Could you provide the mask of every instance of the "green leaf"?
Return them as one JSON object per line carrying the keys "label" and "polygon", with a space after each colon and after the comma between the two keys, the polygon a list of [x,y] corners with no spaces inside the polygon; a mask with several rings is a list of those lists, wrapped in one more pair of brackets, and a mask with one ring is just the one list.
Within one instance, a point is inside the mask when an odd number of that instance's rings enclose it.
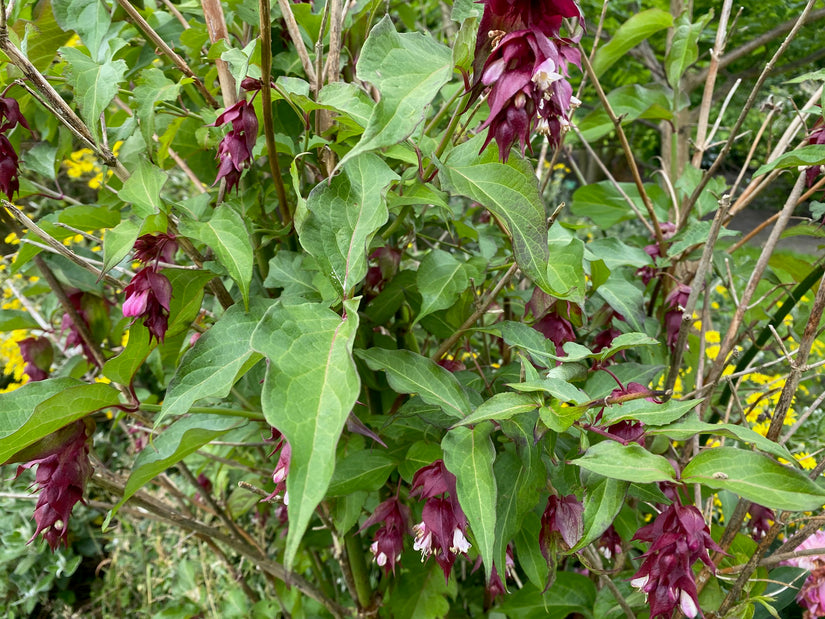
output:
{"label": "green leaf", "polygon": [[592,488],[588,487],[584,501],[585,508],[583,517],[584,523],[583,536],[570,552],[574,552],[586,546],[600,537],[609,527],[624,505],[629,482],[605,477],[600,479]]}
{"label": "green leaf", "polygon": [[550,377],[539,380],[526,381],[522,383],[511,383],[507,385],[516,391],[523,392],[545,392],[556,398],[562,402],[572,402],[575,404],[583,403],[589,400],[586,394],[566,381],[556,377]]}
{"label": "green leaf", "polygon": [[212,249],[219,263],[224,267],[240,289],[245,306],[249,306],[249,288],[252,277],[254,255],[252,246],[244,220],[239,214],[225,203],[216,208],[208,222],[181,221],[181,233],[196,239]]}
{"label": "green leaf", "polygon": [[[610,92],[607,97],[615,114],[621,119],[623,126],[637,119],[668,120],[673,118],[669,94],[664,86],[642,86],[638,84],[629,84],[616,89]],[[614,125],[606,111],[600,106],[583,118],[577,125],[584,139],[591,144],[614,130]],[[570,135],[568,139],[575,140],[577,135]]]}
{"label": "green leaf", "polygon": [[[457,484],[456,489],[460,505],[467,517],[489,577],[493,567],[493,555],[496,527],[496,508],[497,488],[493,468],[496,453],[490,437],[493,428],[492,424],[481,424],[472,429],[461,427],[451,429],[442,440],[445,467],[456,476]],[[503,566],[499,569],[503,572]]]}
{"label": "green leaf", "polygon": [[650,337],[643,333],[632,332],[619,335],[613,340],[608,348],[603,350],[599,354],[599,359],[603,361],[611,357],[617,353],[623,350],[634,348],[641,346],[657,345],[658,341]]}
{"label": "green leaf", "polygon": [[254,300],[248,312],[238,305],[231,306],[207,332],[202,335],[191,349],[186,352],[169,384],[160,414],[155,418],[155,428],[166,416],[183,414],[199,399],[210,397],[224,398],[242,374],[261,359],[260,355],[254,352],[249,343],[254,330],[271,303],[264,300]]}
{"label": "green leaf", "polygon": [[146,218],[163,210],[163,203],[160,195],[163,187],[167,180],[168,174],[158,167],[141,158],[137,167],[123,185],[122,189],[118,192],[118,196],[123,200],[132,204],[134,213],[141,218]]}
{"label": "green leaf", "polygon": [[728,437],[751,444],[765,452],[784,458],[790,462],[794,462],[794,458],[785,446],[770,440],[749,428],[734,424],[712,424],[692,417],[676,423],[655,428],[648,429],[647,433],[651,435],[661,434],[678,441],[684,441],[698,434],[709,434]]}
{"label": "green leaf", "polygon": [[69,71],[67,75],[68,82],[74,89],[75,99],[79,104],[81,114],[96,141],[100,141],[100,116],[112,101],[117,93],[119,83],[123,80],[128,67],[127,63],[122,59],[114,61],[106,61],[100,64],[94,61],[78,49],[67,47],[61,47],[60,52],[69,64]]}
{"label": "green leaf", "polygon": [[359,350],[355,353],[365,361],[373,371],[385,371],[391,388],[398,393],[418,394],[425,403],[441,407],[444,412],[450,416],[462,419],[471,413],[473,408],[467,395],[454,375],[431,360],[408,350],[391,350],[379,348],[372,348],[368,350]]}
{"label": "green leaf", "polygon": [[12,310],[0,310],[0,332],[4,332],[21,329],[39,328],[39,324],[27,311],[19,310]]}
{"label": "green leaf", "polygon": [[372,154],[366,154],[349,161],[343,168],[343,173],[336,176],[329,182],[323,181],[312,190],[307,201],[308,214],[299,231],[301,244],[316,260],[321,268],[340,295],[349,295],[352,289],[363,280],[367,272],[367,253],[369,244],[375,233],[387,220],[386,189],[390,183],[398,177],[380,158]]}
{"label": "green leaf", "polygon": [[598,288],[596,292],[611,308],[624,317],[628,324],[637,332],[642,332],[644,323],[644,295],[641,289],[620,275],[612,273],[608,280]]}
{"label": "green leaf", "polygon": [[645,425],[654,426],[669,424],[681,417],[701,403],[702,399],[682,400],[671,399],[664,403],[651,402],[644,399],[637,399],[618,404],[614,404],[605,408],[603,417],[604,423],[612,424],[624,420],[635,420],[643,422]]}
{"label": "green leaf", "polygon": [[633,14],[625,23],[620,26],[611,40],[599,48],[593,61],[593,69],[597,77],[603,75],[605,71],[622,58],[634,47],[657,32],[673,26],[673,18],[669,12],[657,8],[653,8]]}
{"label": "green leaf", "polygon": [[422,297],[422,302],[420,311],[416,318],[416,322],[428,314],[454,305],[459,295],[469,286],[469,280],[465,264],[443,250],[434,249],[423,258],[417,270],[417,279],[418,291]]}
{"label": "green leaf", "polygon": [[342,158],[339,167],[360,154],[399,143],[410,136],[420,122],[427,107],[443,85],[449,81],[452,73],[451,50],[428,36],[418,33],[397,33],[390,17],[386,15],[371,31],[361,51],[356,67],[357,78],[374,84],[382,96],[372,113],[364,133],[358,144]]}
{"label": "green leaf", "polygon": [[51,145],[45,142],[40,142],[33,147],[21,153],[23,169],[39,174],[52,181],[56,181],[56,162],[57,145]]}
{"label": "green leaf", "polygon": [[484,139],[482,134],[452,149],[445,164],[440,166],[439,175],[444,189],[463,195],[482,204],[504,223],[511,240],[516,260],[523,272],[546,292],[555,296],[565,294],[569,290],[555,290],[548,278],[548,267],[549,253],[547,239],[546,215],[534,172],[525,160],[515,155],[511,156],[506,164],[499,163],[497,149],[487,148],[482,155],[478,154]]}
{"label": "green leaf", "polygon": [[521,526],[515,537],[515,554],[518,562],[532,584],[540,590],[544,588],[547,580],[549,570],[546,561],[542,555],[538,542],[541,527],[540,516],[533,511],[528,511],[523,518]]}
{"label": "green leaf", "polygon": [[9,457],[64,426],[93,412],[120,404],[119,392],[111,386],[102,383],[86,384],[74,379],[60,378],[29,383],[7,394],[2,395],[3,413],[0,417],[0,463],[5,462]]}
{"label": "green leaf", "polygon": [[287,536],[284,562],[287,569],[291,569],[302,537],[315,509],[324,497],[333,475],[337,441],[360,390],[360,381],[352,356],[352,348],[358,324],[358,298],[344,302],[345,319],[321,304],[273,305],[264,316],[251,336],[251,346],[269,359],[262,395],[262,408],[268,423],[281,431],[291,445],[292,455],[286,488],[291,498],[288,508],[290,526]]}
{"label": "green leaf", "polygon": [[140,231],[140,225],[129,219],[122,221],[112,229],[106,231],[103,241],[104,264],[103,267],[104,272],[108,271],[114,266],[120,263],[132,250],[134,243],[138,236]]}
{"label": "green leaf", "polygon": [[[411,553],[403,558],[405,569],[405,578],[395,580],[389,599],[388,604],[392,609],[392,615],[394,619],[441,619],[447,616],[450,610],[450,604],[446,596],[454,597],[457,589],[455,580],[447,581],[437,563],[433,561],[425,563],[418,560],[416,556]],[[410,561],[405,560],[408,555]]]}
{"label": "green leaf", "polygon": [[25,55],[38,71],[42,73],[54,62],[57,49],[69,41],[72,35],[64,31],[72,28],[62,28],[57,22],[55,16],[56,9],[54,5],[60,2],[50,3],[44,2],[38,6],[35,19],[31,21],[19,19],[13,25],[11,29],[15,31],[21,39],[21,49],[25,50]]}
{"label": "green leaf", "polygon": [[[677,256],[682,252],[691,247],[697,245],[702,246],[706,243],[709,236],[712,225],[712,221],[699,221],[693,220],[688,222],[688,226],[673,239],[671,244],[668,248],[667,254],[672,257]],[[738,231],[721,228],[719,231],[718,238],[722,238],[740,235]]]}
{"label": "green leaf", "polygon": [[137,81],[137,86],[133,91],[137,104],[137,115],[144,140],[147,145],[154,144],[153,136],[155,135],[155,107],[158,102],[167,101],[175,101],[180,93],[181,83],[169,80],[159,68],[150,67],[142,71]]}
{"label": "green leaf", "polygon": [[[581,186],[574,192],[571,207],[571,212],[578,216],[590,218],[599,228],[605,229],[623,221],[634,219],[636,216],[623,196],[611,181],[602,181]],[[621,182],[619,186],[641,213],[646,211],[644,203],[634,183],[628,182]],[[661,188],[649,183],[644,185],[645,191],[655,206],[669,203],[668,199]],[[661,218],[666,219],[668,213],[659,207],[658,212]]]}
{"label": "green leaf", "polygon": [[539,406],[535,397],[528,394],[505,392],[496,394],[476,408],[474,412],[459,422],[457,426],[473,425],[486,420],[496,420],[509,419],[516,415],[534,410]]}
{"label": "green leaf", "polygon": [[[97,230],[111,228],[121,223],[120,211],[99,206],[74,205],[61,210],[58,216],[58,221],[74,227],[86,230]],[[131,243],[127,246],[131,248]]]}
{"label": "green leaf", "polygon": [[135,323],[129,330],[128,342],[123,350],[117,356],[107,360],[102,369],[102,375],[114,382],[126,385],[131,384],[132,379],[145,360],[148,355],[154,347],[150,340],[149,331],[140,323]]}
{"label": "green leaf", "polygon": [[590,447],[583,457],[570,461],[572,464],[609,478],[639,483],[647,483],[663,481],[671,481],[675,479],[675,472],[669,461],[664,457],[650,453],[635,442],[626,446],[611,440],[605,440]]}
{"label": "green leaf", "polygon": [[578,613],[588,618],[593,619],[592,608],[596,598],[596,588],[593,582],[583,575],[565,571],[559,571],[552,586],[544,593],[532,583],[528,583],[522,588],[509,595],[500,605],[497,610],[512,619],[564,619],[574,613]]}
{"label": "green leaf", "polygon": [[681,79],[685,72],[698,58],[699,51],[698,42],[702,31],[712,16],[712,12],[702,15],[697,22],[691,23],[686,12],[679,19],[673,35],[672,42],[665,59],[665,68],[668,82],[674,89],[678,89]]}
{"label": "green leaf", "polygon": [[374,491],[383,486],[395,466],[395,462],[388,456],[382,453],[371,450],[361,450],[349,454],[335,465],[335,471],[327,491],[327,496],[344,496],[359,491]]}
{"label": "green leaf", "polygon": [[518,535],[526,518],[539,502],[540,494],[546,483],[545,468],[540,456],[540,449],[534,445],[532,428],[520,428],[515,437],[508,429],[507,433],[514,441],[523,442],[519,450],[520,458],[510,449],[498,453],[494,465],[497,489],[496,516],[496,529],[494,551],[494,560],[497,566],[505,564],[507,545]]}
{"label": "green leaf", "polygon": [[347,115],[361,127],[366,127],[372,115],[376,104],[363,89],[352,83],[346,82],[336,82],[325,85],[318,94],[318,103]]}
{"label": "green leaf", "polygon": [[768,457],[759,453],[730,447],[718,447],[703,451],[693,458],[683,470],[682,479],[685,483],[701,483],[711,488],[728,490],[747,500],[754,502],[769,508],[791,511],[819,510],[825,502],[825,490],[799,471],[780,464]]}
{"label": "green leaf", "polygon": [[186,417],[176,421],[167,428],[138,454],[125,487],[122,499],[112,508],[104,524],[104,528],[124,503],[151,480],[168,468],[183,460],[187,456],[234,428],[246,422],[235,417],[206,414],[199,414]]}
{"label": "green leaf", "polygon": [[586,285],[585,273],[583,266],[584,244],[580,239],[572,238],[566,243],[553,242],[549,244],[549,251],[547,269],[547,281],[552,291],[552,295],[560,299],[569,300],[575,303],[583,304]]}
{"label": "green leaf", "polygon": [[585,247],[586,251],[585,258],[592,261],[590,254],[602,260],[611,271],[623,266],[630,266],[638,268],[651,264],[651,257],[641,248],[628,245],[615,237],[608,237],[590,241]]}
{"label": "green leaf", "polygon": [[780,156],[771,162],[763,165],[754,172],[753,179],[775,169],[784,169],[825,164],[825,145],[819,144],[803,146]]}
{"label": "green leaf", "polygon": [[111,22],[111,17],[105,4],[95,0],[52,0],[52,6],[55,19],[63,30],[74,30],[80,37],[94,59],[103,60],[102,56],[106,55],[108,49],[101,47],[108,32]]}

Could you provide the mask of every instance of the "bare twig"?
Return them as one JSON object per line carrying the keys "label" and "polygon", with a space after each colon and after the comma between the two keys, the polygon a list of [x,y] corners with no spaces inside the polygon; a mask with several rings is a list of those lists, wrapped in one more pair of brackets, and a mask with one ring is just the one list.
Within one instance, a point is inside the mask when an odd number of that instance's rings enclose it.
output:
{"label": "bare twig", "polygon": [[[201,0],[205,20],[210,40],[213,44],[220,40],[228,40],[229,36],[220,0]],[[215,61],[224,107],[229,107],[237,102],[237,85],[227,63],[218,57]]]}

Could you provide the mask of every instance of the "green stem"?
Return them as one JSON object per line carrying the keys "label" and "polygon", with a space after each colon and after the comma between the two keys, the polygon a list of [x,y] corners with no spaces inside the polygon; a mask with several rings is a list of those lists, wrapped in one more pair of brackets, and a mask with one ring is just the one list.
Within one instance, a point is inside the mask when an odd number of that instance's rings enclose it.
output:
{"label": "green stem", "polygon": [[349,563],[352,576],[355,584],[358,601],[359,608],[368,608],[371,602],[372,592],[369,581],[369,575],[363,551],[360,540],[356,534],[353,533],[344,537],[347,556]]}
{"label": "green stem", "polygon": [[[190,407],[187,412],[199,414],[210,414],[241,417],[252,420],[259,421],[266,421],[262,413],[238,409],[225,409],[209,407]],[[141,403],[138,409],[148,412],[152,412],[156,413],[161,411],[162,406],[154,404]]]}

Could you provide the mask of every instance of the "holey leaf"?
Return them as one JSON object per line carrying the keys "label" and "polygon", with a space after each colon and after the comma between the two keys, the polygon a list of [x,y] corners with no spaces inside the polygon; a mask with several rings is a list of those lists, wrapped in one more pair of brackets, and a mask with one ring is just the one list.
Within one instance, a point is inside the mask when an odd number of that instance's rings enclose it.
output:
{"label": "holey leaf", "polygon": [[[463,195],[482,204],[505,224],[511,240],[516,260],[523,272],[546,292],[557,297],[566,296],[570,290],[558,290],[547,274],[549,254],[545,208],[539,194],[537,181],[534,172],[526,161],[515,154],[511,155],[506,164],[499,163],[497,150],[491,146],[479,155],[485,136],[479,135],[452,150],[444,164],[440,166],[439,176],[444,189]],[[578,269],[583,272],[583,267],[580,263]]]}
{"label": "holey leaf", "polygon": [[229,308],[183,357],[169,385],[160,413],[155,420],[155,428],[167,415],[178,415],[187,412],[195,401],[207,397],[225,397],[237,379],[261,358],[260,354],[254,352],[249,344],[252,333],[271,303],[265,300],[258,299],[251,302],[249,311],[245,312],[243,307],[237,304]]}
{"label": "holey leaf", "polygon": [[119,83],[123,78],[128,68],[125,60],[108,61],[98,64],[77,48],[61,47],[60,52],[69,64],[68,81],[74,87],[75,98],[79,103],[81,113],[96,140],[100,140],[100,115],[112,101],[117,93]]}
{"label": "holey leaf", "polygon": [[700,483],[714,489],[725,489],[737,494],[743,498],[769,508],[791,511],[805,511],[819,509],[825,502],[825,489],[812,481],[803,473],[788,466],[783,466],[767,456],[755,452],[729,447],[718,447],[703,451],[693,458],[683,470],[681,479],[686,483]]}
{"label": "holey leaf", "polygon": [[497,488],[493,468],[496,453],[489,435],[493,428],[492,424],[481,424],[472,429],[464,427],[452,428],[441,441],[444,452],[444,463],[448,470],[456,476],[456,488],[459,502],[466,515],[478,546],[478,550],[489,575],[493,567],[493,552],[495,541]]}
{"label": "holey leaf", "polygon": [[344,302],[344,319],[323,304],[274,305],[266,312],[251,337],[251,346],[270,360],[262,392],[262,406],[266,421],[283,433],[293,449],[286,488],[290,499],[288,509],[289,523],[284,562],[287,569],[291,569],[302,537],[316,507],[325,496],[334,472],[336,448],[339,437],[360,390],[360,381],[352,356],[352,348],[358,324],[358,298]]}
{"label": "holey leaf", "polygon": [[371,31],[361,51],[356,68],[357,77],[374,85],[381,94],[381,99],[373,110],[361,140],[340,162],[339,167],[361,153],[396,144],[407,138],[421,121],[425,110],[442,86],[448,82],[452,74],[452,51],[429,36],[418,33],[397,33],[389,16],[385,16]]}
{"label": "holey leaf", "polygon": [[363,280],[367,272],[367,252],[370,241],[377,230],[387,221],[386,190],[390,183],[398,177],[380,158],[372,154],[365,154],[348,162],[343,168],[343,173],[336,176],[329,182],[323,181],[312,190],[307,201],[308,215],[299,229],[300,241],[305,250],[313,256],[338,293],[343,296]]}

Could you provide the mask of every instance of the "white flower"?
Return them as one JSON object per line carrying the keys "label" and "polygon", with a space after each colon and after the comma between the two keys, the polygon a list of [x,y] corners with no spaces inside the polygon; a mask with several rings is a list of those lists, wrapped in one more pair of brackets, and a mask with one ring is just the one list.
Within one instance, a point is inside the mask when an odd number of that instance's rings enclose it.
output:
{"label": "white flower", "polygon": [[460,552],[466,554],[471,546],[459,528],[455,528],[453,535],[453,543],[449,550],[455,554]]}
{"label": "white flower", "polygon": [[695,603],[693,599],[685,590],[681,590],[680,595],[680,607],[685,616],[691,618],[696,617],[698,610]]}

